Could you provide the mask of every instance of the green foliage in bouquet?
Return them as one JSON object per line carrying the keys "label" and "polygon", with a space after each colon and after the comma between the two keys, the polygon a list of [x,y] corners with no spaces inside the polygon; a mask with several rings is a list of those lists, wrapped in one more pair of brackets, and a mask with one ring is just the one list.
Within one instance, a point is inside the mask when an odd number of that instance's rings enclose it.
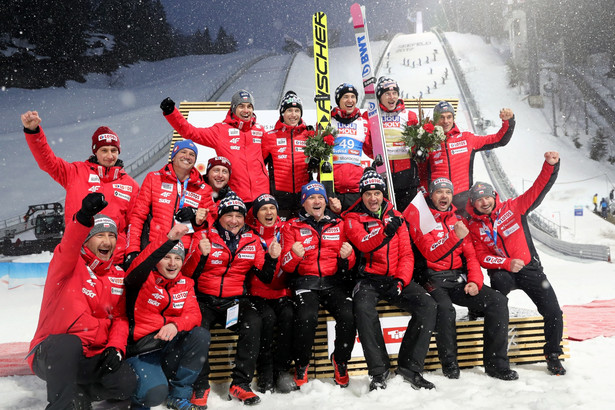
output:
{"label": "green foliage in bouquet", "polygon": [[424,162],[427,158],[430,152],[437,150],[446,137],[442,127],[438,125],[435,125],[438,121],[440,115],[436,114],[432,122],[429,117],[423,117],[422,109],[419,108],[419,120],[411,120],[406,124],[402,133],[402,139],[408,148],[412,158],[419,162]]}

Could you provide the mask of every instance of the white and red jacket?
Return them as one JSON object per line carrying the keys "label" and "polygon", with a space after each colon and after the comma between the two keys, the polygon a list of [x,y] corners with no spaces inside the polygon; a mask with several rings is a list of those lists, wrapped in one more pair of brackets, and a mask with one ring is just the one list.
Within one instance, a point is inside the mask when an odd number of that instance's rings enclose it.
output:
{"label": "white and red jacket", "polygon": [[47,173],[66,190],[65,209],[65,225],[68,226],[71,222],[75,213],[81,208],[83,198],[92,192],[103,193],[108,204],[104,209],[104,213],[116,222],[118,229],[118,242],[114,254],[116,260],[124,255],[126,236],[130,216],[139,191],[139,186],[136,181],[125,172],[121,160],[117,161],[116,165],[108,168],[95,163],[95,155],[86,161],[68,162],[56,156],[49,145],[43,130],[39,127],[37,132],[25,132],[26,141],[40,169]]}
{"label": "white and red jacket", "polygon": [[361,270],[360,275],[376,275],[393,277],[402,281],[405,286],[409,284],[412,278],[414,260],[409,238],[407,225],[403,222],[393,237],[389,237],[384,234],[384,228],[393,216],[401,216],[388,200],[384,199],[382,215],[378,217],[364,207],[361,198],[346,211],[342,215],[345,221],[345,229],[348,239],[361,253]]}
{"label": "white and red jacket", "polygon": [[260,194],[269,193],[269,175],[263,160],[261,145],[265,132],[264,127],[257,123],[254,116],[250,122],[241,121],[229,110],[224,121],[207,128],[198,128],[189,123],[176,108],[173,113],[165,116],[170,125],[185,139],[190,139],[194,142],[215,149],[218,156],[223,156],[230,160],[232,167],[232,172],[229,182],[230,188],[245,202],[253,202]]}
{"label": "white and red jacket", "polygon": [[34,356],[32,351],[51,334],[73,334],[81,339],[84,356],[91,357],[100,354],[106,347],[113,347],[125,354],[129,329],[125,306],[126,300],[124,283],[125,273],[119,266],[113,265],[113,261],[102,261],[83,245],[91,229],[74,220],[68,224],[61,242],[56,248],[48,270],[36,332],[30,344],[30,354],[27,359],[31,367]]}
{"label": "white and red jacket", "polygon": [[[332,287],[338,282],[335,276],[341,269],[351,269],[355,263],[355,256],[354,252],[346,259],[341,259],[340,250],[343,243],[347,241],[343,220],[338,216],[327,209],[322,219],[317,222],[303,211],[298,217],[286,222],[283,228],[282,257],[281,268],[288,273],[297,273],[291,280],[292,289],[324,289]],[[305,253],[303,257],[298,256],[290,249],[295,242],[303,243]]]}
{"label": "white and red jacket", "polygon": [[[249,286],[249,292],[251,295],[267,299],[278,299],[285,296],[290,296],[290,290],[286,285],[286,276],[280,267],[281,261],[278,259],[273,279],[270,283],[265,283],[256,275],[251,275]],[[263,226],[254,216],[251,207],[246,216],[246,222],[251,228],[261,239],[263,246],[266,251],[275,238],[279,243],[282,240],[281,233],[284,223],[278,217],[274,226],[268,227]]]}
{"label": "white and red jacket", "polygon": [[[308,137],[308,130],[303,120],[296,126],[290,126],[278,120],[274,129],[266,133],[262,142],[262,153],[265,163],[269,165],[270,193],[275,196],[280,204],[285,202],[283,197],[287,196],[296,202],[292,208],[299,207],[299,196],[302,186],[308,183],[311,179],[308,174],[306,159],[304,151]],[[283,205],[283,209],[289,208]]]}
{"label": "white and red jacket", "polygon": [[173,280],[165,278],[156,269],[156,264],[179,242],[167,240],[166,235],[161,235],[158,239],[150,243],[139,255],[130,266],[125,279],[125,284],[127,292],[127,310],[131,328],[132,341],[137,341],[147,335],[158,331],[166,324],[173,323],[179,331],[189,331],[201,324],[202,317],[195,294],[193,280],[179,273]]}
{"label": "white and red jacket", "polygon": [[331,111],[331,126],[338,131],[333,150],[334,188],[336,193],[342,194],[347,193],[355,193],[359,192],[359,182],[363,174],[363,169],[361,165],[361,156],[364,151],[370,158],[372,155],[372,147],[367,120],[361,115],[360,111],[357,107],[352,114],[348,114],[337,107]]}
{"label": "white and red jacket", "polygon": [[420,229],[420,214],[414,206],[410,206],[404,211],[404,215],[410,226],[410,236],[421,253],[426,259],[428,268],[434,271],[463,270],[467,275],[467,281],[476,283],[478,290],[482,289],[484,279],[471,239],[469,235],[462,239],[457,236],[454,230],[455,224],[459,221],[463,221],[463,218],[455,213],[455,208],[452,204],[447,211],[440,211],[434,208],[429,198],[426,198],[437,225],[436,229],[424,234]]}
{"label": "white and red jacket", "polygon": [[[161,170],[148,173],[143,182],[130,220],[129,239],[126,253],[138,252],[161,234],[167,234],[175,223],[175,214],[179,209],[183,197],[183,207],[202,208],[209,208],[208,221],[213,221],[212,216],[217,209],[213,201],[211,187],[204,182],[199,172],[194,167],[191,171],[184,191],[184,182],[179,182],[172,165],[167,163]],[[192,235],[184,235],[182,241],[185,247],[189,248]],[[142,237],[144,230],[147,235],[147,241],[142,245]],[[200,227],[195,227],[195,230],[200,230],[205,224]]]}
{"label": "white and red jacket", "polygon": [[427,191],[429,182],[441,177],[449,179],[453,184],[456,193],[467,191],[473,184],[473,163],[476,152],[480,151],[489,150],[506,145],[511,139],[515,126],[515,118],[513,117],[509,120],[503,121],[500,130],[495,134],[479,136],[469,132],[460,132],[456,124],[447,134],[439,149],[430,153],[428,159],[428,167],[429,179],[421,182]]}
{"label": "white and red jacket", "polygon": [[545,161],[538,177],[532,186],[524,193],[517,197],[501,202],[497,193],[495,198],[496,204],[494,210],[488,215],[479,214],[470,202],[466,208],[470,215],[468,226],[480,264],[487,269],[502,269],[510,271],[510,266],[512,259],[521,259],[526,266],[533,260],[540,261],[532,240],[527,220],[528,214],[539,205],[554,183],[558,174],[560,162],[550,165]]}
{"label": "white and red jacket", "polygon": [[[272,259],[263,248],[260,238],[246,225],[241,233],[237,247],[233,254],[221,236],[215,224],[210,229],[201,231],[196,234],[189,254],[182,270],[185,274],[192,277],[196,283],[197,294],[209,295],[220,298],[229,298],[247,295],[248,280],[251,271],[261,276],[264,282],[271,282],[277,263],[277,259]],[[211,244],[211,250],[208,256],[203,256],[198,246],[202,236],[206,234]]]}

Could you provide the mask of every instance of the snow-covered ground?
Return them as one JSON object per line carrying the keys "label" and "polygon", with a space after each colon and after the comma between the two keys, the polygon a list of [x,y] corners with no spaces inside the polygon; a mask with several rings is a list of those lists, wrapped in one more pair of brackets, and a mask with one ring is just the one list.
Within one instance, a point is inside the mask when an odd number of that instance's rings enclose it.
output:
{"label": "snow-covered ground", "polygon": [[[161,117],[157,104],[167,94],[177,101],[206,99],[221,81],[229,64],[238,64],[253,57],[244,52],[226,56],[187,57],[158,63],[140,64],[123,70],[123,86],[106,90],[104,76],[95,76],[86,84],[71,84],[65,89],[29,91],[9,90],[0,93],[0,188],[3,192],[2,207],[13,209],[5,217],[22,212],[23,205],[60,198],[63,194],[45,174],[37,169],[21,133],[19,114],[27,109],[38,108],[57,154],[69,160],[80,160],[87,156],[90,135],[97,126],[104,123],[119,131],[122,138],[122,157],[129,159],[138,155],[145,134],[155,140],[171,130]],[[300,391],[286,395],[264,394],[260,409],[352,408],[359,410],[377,408],[421,408],[442,409],[463,408],[610,409],[615,396],[611,375],[615,362],[615,338],[601,337],[582,342],[569,342],[571,359],[564,362],[569,374],[560,378],[547,375],[544,364],[513,366],[520,374],[519,381],[505,382],[486,377],[481,368],[462,370],[461,380],[448,380],[438,371],[425,374],[438,388],[434,391],[414,391],[398,377],[391,379],[387,390],[368,393],[367,376],[352,377],[349,388],[341,390],[330,380],[313,380]],[[590,160],[569,141],[551,136],[549,122],[542,111],[529,108],[526,101],[513,89],[506,88],[506,65],[495,50],[476,36],[446,33],[481,109],[482,116],[496,124],[488,131],[495,132],[500,124],[498,114],[501,107],[511,107],[516,114],[517,128],[510,144],[496,151],[517,191],[528,188],[538,174],[545,150],[558,150],[562,156],[560,178],[539,209],[547,217],[561,218],[564,238],[581,242],[614,244],[615,230],[586,209],[582,217],[573,217],[574,205],[590,205],[592,194],[607,195],[606,187],[589,178],[603,173],[615,181],[614,168]],[[451,77],[443,85],[440,80],[447,65],[439,45],[431,34],[397,36],[385,51],[386,42],[373,46],[376,54],[389,53],[379,73],[394,76],[411,98],[422,91],[425,98],[456,97],[459,92]],[[543,264],[562,305],[587,303],[593,300],[615,299],[615,268],[612,264],[565,257],[537,244]],[[29,284],[10,291],[5,283],[0,283],[0,318],[5,331],[0,333],[0,342],[29,342],[35,329],[42,290]],[[0,378],[0,409],[39,409],[45,407],[45,385],[34,376]],[[297,91],[309,109],[313,90],[313,61],[303,53],[294,60],[285,88]],[[331,51],[333,87],[344,80],[360,85],[356,49],[349,47]],[[255,90],[270,88],[261,98],[256,92],[257,104],[262,100],[263,108],[276,109],[279,90],[270,90],[278,79],[268,74],[267,62],[257,70],[247,70],[251,80],[237,80],[237,87],[253,85]],[[226,385],[215,385],[210,399],[209,409],[242,408],[241,404],[226,401]],[[531,301],[521,292],[510,294],[510,307],[533,308]],[[488,180],[487,174],[477,155],[475,180]],[[462,107],[457,114],[457,122],[463,130],[470,121]],[[422,58],[422,65],[414,68],[403,65],[404,60],[412,62]],[[55,189],[53,198],[41,199],[49,189]],[[21,259],[31,262],[32,256]],[[433,62],[434,48],[438,51]]]}

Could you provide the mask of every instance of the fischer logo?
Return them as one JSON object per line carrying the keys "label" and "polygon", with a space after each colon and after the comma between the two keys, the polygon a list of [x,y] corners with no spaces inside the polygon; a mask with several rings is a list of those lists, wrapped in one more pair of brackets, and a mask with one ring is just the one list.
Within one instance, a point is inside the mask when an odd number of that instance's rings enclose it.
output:
{"label": "fischer logo", "polygon": [[[313,16],[314,36],[314,52],[316,76],[316,96],[315,100],[319,111],[328,116],[330,112],[330,95],[329,82],[328,45],[326,21],[326,14],[323,12],[318,12]],[[322,120],[318,120],[320,123]]]}

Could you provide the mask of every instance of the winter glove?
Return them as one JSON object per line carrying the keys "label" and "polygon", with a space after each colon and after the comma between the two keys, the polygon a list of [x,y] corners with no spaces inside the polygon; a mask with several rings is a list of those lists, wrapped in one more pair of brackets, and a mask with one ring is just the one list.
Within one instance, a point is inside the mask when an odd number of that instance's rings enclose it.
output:
{"label": "winter glove", "polygon": [[161,102],[160,107],[161,108],[164,115],[168,115],[172,113],[174,111],[175,107],[175,102],[169,97],[167,97]]}
{"label": "winter glove", "polygon": [[400,296],[404,287],[403,282],[399,279],[395,279],[391,284],[389,288],[386,293],[388,297],[395,298],[399,296]]}
{"label": "winter glove", "polygon": [[139,254],[139,253],[137,250],[126,255],[122,268],[125,272],[127,271],[134,260]]}
{"label": "winter glove", "polygon": [[402,225],[403,221],[402,217],[398,216],[394,216],[385,227],[384,229],[384,233],[387,237],[391,237],[394,236],[400,226]]}
{"label": "winter glove", "polygon": [[228,193],[230,191],[230,187],[227,185],[223,186],[218,192],[218,197],[216,198],[220,199],[224,198]]}
{"label": "winter glove", "polygon": [[99,371],[102,375],[115,372],[120,368],[122,359],[122,355],[120,351],[113,347],[108,347],[102,352],[99,364]]}
{"label": "winter glove", "polygon": [[320,161],[319,159],[314,157],[310,157],[309,159],[308,166],[308,170],[311,171],[318,171],[320,163]]}
{"label": "winter glove", "polygon": [[175,219],[180,222],[186,222],[195,220],[196,214],[197,209],[190,207],[183,207],[185,208],[181,208],[176,212],[175,216]]}
{"label": "winter glove", "polygon": [[75,215],[76,220],[83,225],[89,227],[93,226],[93,217],[107,206],[109,204],[105,201],[103,193],[94,192],[87,195],[82,201],[82,207]]}

